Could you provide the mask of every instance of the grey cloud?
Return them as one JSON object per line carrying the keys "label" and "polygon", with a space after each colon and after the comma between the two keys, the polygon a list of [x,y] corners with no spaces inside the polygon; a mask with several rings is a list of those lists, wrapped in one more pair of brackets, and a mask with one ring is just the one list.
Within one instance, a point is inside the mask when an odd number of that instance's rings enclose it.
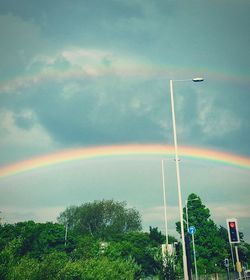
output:
{"label": "grey cloud", "polygon": [[8,79],[24,71],[26,67],[34,55],[41,50],[45,51],[46,47],[46,40],[42,38],[40,32],[40,28],[32,22],[27,22],[18,17],[9,14],[7,15],[0,16],[0,31],[1,41],[0,52],[1,66],[0,68],[1,80]]}
{"label": "grey cloud", "polygon": [[[54,83],[49,83],[27,90],[20,95],[15,97],[11,106],[7,101],[5,106],[9,106],[9,109],[16,112],[21,111],[25,108],[29,108],[35,113],[37,121],[54,137],[56,141],[68,144],[87,144],[117,142],[141,142],[160,141],[162,137],[162,130],[158,125],[155,116],[155,107],[160,107],[154,94],[154,86],[152,82],[145,81],[141,83],[134,82],[129,85],[127,80],[125,81],[113,77],[109,82],[105,81],[91,80],[86,79],[75,86],[69,85],[68,91],[73,90],[67,98],[63,92],[68,84]],[[23,127],[33,120],[24,115],[16,114],[16,124]]]}
{"label": "grey cloud", "polygon": [[[22,94],[5,96],[5,102],[1,105],[15,112],[16,124],[22,128],[30,129],[37,121],[55,141],[67,146],[74,145],[86,145],[131,142],[156,142],[172,144],[172,123],[171,118],[169,90],[161,79],[142,79],[138,80],[114,76],[109,78],[96,77],[86,77],[82,80],[74,79],[67,81],[50,81],[28,89],[23,90]],[[192,145],[216,147],[233,150],[236,145],[239,150],[237,142],[241,141],[241,150],[246,152],[249,141],[250,130],[248,122],[241,118],[241,114],[245,111],[245,118],[248,113],[247,109],[249,104],[245,99],[241,99],[239,106],[242,110],[238,112],[231,102],[226,101],[221,108],[220,102],[226,98],[224,94],[230,94],[229,90],[225,93],[206,95],[206,84],[197,87],[186,84],[175,88],[178,139],[180,145]],[[34,115],[24,114],[30,110]]]}

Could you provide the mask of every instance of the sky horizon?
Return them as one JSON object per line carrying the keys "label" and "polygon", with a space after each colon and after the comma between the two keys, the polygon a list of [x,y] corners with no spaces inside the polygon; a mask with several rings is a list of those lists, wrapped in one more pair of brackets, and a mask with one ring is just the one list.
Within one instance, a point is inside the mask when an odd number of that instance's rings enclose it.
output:
{"label": "sky horizon", "polygon": [[[246,241],[250,242],[250,171],[248,167],[250,159],[250,50],[249,19],[250,3],[246,0],[214,0],[207,2],[195,0],[184,1],[114,0],[77,0],[73,3],[65,0],[43,1],[0,1],[0,34],[2,39],[0,49],[0,194],[1,216],[7,223],[30,219],[37,221],[54,220],[68,205],[76,205],[94,200],[109,199],[124,201],[142,213],[144,227],[157,226],[164,232],[164,217],[161,178],[161,159],[166,159],[167,199],[171,233],[176,235],[174,224],[178,219],[178,204],[174,161],[172,156],[156,153],[150,154],[150,146],[173,146],[173,138],[169,81],[203,77],[205,82],[174,82],[174,92],[178,143],[180,147],[190,147],[196,150],[212,151],[221,155],[220,162],[209,161],[205,158],[194,159],[182,154],[180,164],[183,206],[189,193],[194,193],[201,197],[202,201],[211,211],[212,219],[226,228],[226,218],[235,217]],[[106,147],[123,147],[134,146],[134,154],[111,157],[112,151]],[[46,156],[52,159],[59,164],[45,164],[43,168],[29,168],[29,160],[40,159]],[[60,162],[60,157],[65,151],[84,151],[81,159]],[[6,166],[14,167],[23,160],[23,172],[3,176]],[[243,159],[247,168],[227,164],[228,154]],[[106,151],[107,156],[86,158],[87,150],[100,148]],[[137,152],[142,147],[147,147],[143,155]]]}

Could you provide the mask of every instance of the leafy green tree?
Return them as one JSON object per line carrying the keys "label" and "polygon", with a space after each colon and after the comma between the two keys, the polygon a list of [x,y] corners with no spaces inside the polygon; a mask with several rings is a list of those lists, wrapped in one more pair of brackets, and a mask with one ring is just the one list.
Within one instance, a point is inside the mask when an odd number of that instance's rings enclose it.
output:
{"label": "leafy green tree", "polygon": [[108,238],[117,234],[141,230],[141,219],[140,215],[138,211],[132,208],[126,208],[126,202],[116,202],[112,200],[103,200],[101,201],[95,201],[91,203],[85,203],[78,207],[73,206],[69,208],[62,212],[58,218],[58,221],[63,224],[68,223],[70,228],[74,229],[78,234],[88,234],[94,237],[99,238]]}
{"label": "leafy green tree", "polygon": [[117,241],[112,241],[108,243],[108,246],[104,253],[108,258],[114,260],[118,258],[126,259],[127,260],[131,258],[141,267],[141,271],[142,275],[147,276],[152,275],[156,275],[159,269],[160,265],[159,261],[155,258],[161,251],[161,246],[155,245],[155,241],[151,241],[148,233],[138,232],[131,233],[125,234]]}
{"label": "leafy green tree", "polygon": [[27,257],[23,257],[18,263],[19,264],[14,265],[10,271],[7,279],[12,280],[36,280],[41,279],[43,278],[39,278],[39,264],[37,260],[32,258]]}
{"label": "leafy green tree", "polygon": [[162,258],[161,265],[159,275],[159,279],[162,280],[173,280],[177,279],[178,276],[177,273],[175,266],[175,262],[174,257],[170,256],[167,256],[163,262],[163,260]]}
{"label": "leafy green tree", "polygon": [[126,280],[130,280],[139,279],[136,277],[138,270],[141,270],[140,269],[136,263],[131,259],[126,260],[118,259],[110,261],[109,259],[104,257],[105,258],[97,259],[91,259],[85,262],[84,265],[84,279],[89,280],[95,279],[106,280],[115,279]]}
{"label": "leafy green tree", "polygon": [[78,280],[87,279],[83,277],[85,276],[84,275],[83,262],[79,261],[73,261],[75,262],[70,261],[65,264],[65,265],[59,272],[57,278],[59,280]]}
{"label": "leafy green tree", "polygon": [[60,270],[63,269],[63,268],[69,259],[66,254],[65,252],[56,252],[56,251],[44,256],[43,257],[40,263],[40,265],[38,279],[41,280],[55,280],[57,277]]}
{"label": "leafy green tree", "polygon": [[20,257],[20,252],[22,244],[22,241],[20,237],[16,237],[8,243],[7,244],[4,249],[0,252],[0,279],[3,280],[7,280],[13,268],[17,263]]}
{"label": "leafy green tree", "polygon": [[64,267],[58,274],[58,280],[97,280],[95,279],[102,280],[117,280],[115,279],[124,280],[130,280],[138,279],[137,272],[139,268],[133,260],[122,260],[124,259],[110,260],[105,257],[100,258],[95,258],[84,261],[68,262]]}
{"label": "leafy green tree", "polygon": [[[193,193],[189,195],[187,202],[188,210],[188,218],[189,226],[195,226],[196,232],[194,236],[196,249],[197,259],[197,265],[199,273],[203,273],[205,270],[209,273],[212,273],[216,270],[224,270],[223,263],[223,259],[228,256],[228,245],[226,241],[222,236],[222,232],[216,225],[210,217],[210,212],[208,208],[202,203],[201,199],[197,195]],[[180,222],[176,223],[178,233],[180,233]],[[184,207],[183,211],[184,215],[184,219],[186,220],[186,210]],[[191,252],[193,252],[192,246],[191,242]]]}
{"label": "leafy green tree", "polygon": [[19,253],[20,257],[27,255],[27,254],[31,257],[40,258],[43,254],[47,254],[52,251],[56,249],[60,250],[64,250],[64,228],[61,224],[46,223],[42,224],[31,221],[25,222],[20,222],[13,225],[5,225],[0,228],[0,248],[3,249],[5,245],[12,241],[17,237],[19,237],[20,244]]}
{"label": "leafy green tree", "polygon": [[157,245],[160,245],[166,242],[166,237],[159,231],[157,227],[151,227],[150,225],[149,230],[149,239]]}
{"label": "leafy green tree", "polygon": [[28,224],[23,226],[21,233],[24,240],[22,250],[22,256],[28,253],[31,257],[35,257],[37,258],[44,254],[47,254],[51,252],[56,249],[61,251],[64,250],[64,228],[62,225],[50,223],[40,224],[42,223],[35,223],[31,225]]}
{"label": "leafy green tree", "polygon": [[100,244],[101,240],[95,238],[89,235],[86,235],[82,236],[77,236],[75,239],[75,247],[70,254],[71,259],[74,260],[84,260],[92,258],[94,258],[99,255],[100,248]]}

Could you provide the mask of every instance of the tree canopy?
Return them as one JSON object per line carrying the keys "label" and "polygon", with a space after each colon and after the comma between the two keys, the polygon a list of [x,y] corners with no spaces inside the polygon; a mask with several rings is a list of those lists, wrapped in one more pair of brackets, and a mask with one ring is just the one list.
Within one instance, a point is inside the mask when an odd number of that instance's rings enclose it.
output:
{"label": "tree canopy", "polygon": [[[223,260],[226,258],[231,259],[231,254],[227,231],[224,227],[220,226],[218,227],[211,218],[210,212],[208,208],[203,204],[200,197],[193,193],[188,196],[187,203],[183,209],[183,213],[184,221],[187,222],[186,210],[188,210],[188,226],[195,226],[196,230],[194,236],[196,253],[198,270],[201,273],[207,272],[210,273],[216,270],[224,270],[224,265]],[[180,234],[180,222],[176,222],[176,229]],[[185,234],[187,234],[187,228],[185,225]],[[192,250],[192,242],[190,245]]]}
{"label": "tree canopy", "polygon": [[[183,275],[182,268],[182,257],[179,242],[173,237],[169,236],[168,240],[172,244],[176,244],[176,254],[163,260],[161,245],[166,242],[165,236],[155,227],[150,227],[148,232],[141,231],[141,217],[137,210],[127,207],[125,202],[116,202],[112,200],[103,200],[83,204],[79,206],[71,206],[61,213],[58,219],[61,223],[37,223],[30,221],[0,225],[0,280],[7,280],[51,280],[86,280],[98,279],[102,280],[109,279],[156,279],[173,280]],[[224,227],[216,225],[211,218],[209,209],[202,203],[201,198],[192,193],[188,198],[187,204],[189,226],[196,226],[196,232],[194,236],[197,260],[198,274],[221,272],[226,272],[223,263],[224,258],[231,259],[227,231]],[[244,265],[249,264],[250,256],[250,245],[245,242],[241,233],[241,242],[238,247],[240,259]],[[180,223],[176,223],[178,232],[180,233]],[[186,220],[186,209],[184,208],[184,220]],[[65,236],[67,228],[67,241],[65,244]],[[230,268],[232,271],[232,264],[230,260]]]}
{"label": "tree canopy", "polygon": [[69,228],[73,229],[77,232],[83,234],[89,234],[92,236],[103,238],[108,238],[113,235],[125,233],[134,231],[138,231],[142,229],[141,221],[141,217],[138,211],[133,208],[126,208],[126,202],[116,202],[112,200],[103,200],[101,201],[95,201],[91,203],[85,203],[79,206],[72,206],[68,208],[63,212],[62,212],[58,218],[59,223],[68,224]]}

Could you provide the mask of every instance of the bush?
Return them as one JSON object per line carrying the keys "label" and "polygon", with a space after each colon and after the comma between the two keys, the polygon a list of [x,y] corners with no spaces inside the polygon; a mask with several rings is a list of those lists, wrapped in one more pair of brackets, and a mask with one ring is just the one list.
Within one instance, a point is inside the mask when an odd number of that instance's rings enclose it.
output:
{"label": "bush", "polygon": [[64,267],[58,274],[58,280],[97,280],[95,279],[102,280],[132,280],[137,279],[137,276],[140,269],[135,263],[134,261],[130,260],[126,261],[119,259],[112,261],[105,257],[97,259],[90,259],[83,262],[81,261],[72,262],[68,262]]}

